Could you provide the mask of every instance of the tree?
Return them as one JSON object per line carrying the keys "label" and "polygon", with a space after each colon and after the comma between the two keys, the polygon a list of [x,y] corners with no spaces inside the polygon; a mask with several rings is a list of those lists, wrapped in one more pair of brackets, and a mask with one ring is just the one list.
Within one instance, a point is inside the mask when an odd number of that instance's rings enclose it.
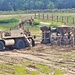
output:
{"label": "tree", "polygon": [[39,10],[44,9],[42,10],[47,9],[51,9],[56,8],[60,9],[67,8],[75,8],[75,0],[0,0],[0,9],[1,11],[5,11],[14,10],[14,11],[19,10],[34,10],[41,9]]}
{"label": "tree", "polygon": [[7,11],[11,10],[11,6],[9,0],[5,1],[7,0],[5,0],[1,3],[0,8],[0,10]]}
{"label": "tree", "polygon": [[35,2],[36,9],[43,9],[43,7],[44,3],[40,0],[39,0]]}
{"label": "tree", "polygon": [[48,6],[47,4],[48,9],[54,9],[55,7],[54,3],[50,1],[49,0]]}

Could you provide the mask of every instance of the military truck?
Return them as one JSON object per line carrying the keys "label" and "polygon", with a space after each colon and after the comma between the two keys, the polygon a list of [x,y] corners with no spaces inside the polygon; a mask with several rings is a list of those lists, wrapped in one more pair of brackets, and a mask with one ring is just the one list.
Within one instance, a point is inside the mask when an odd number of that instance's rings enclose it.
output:
{"label": "military truck", "polygon": [[[22,22],[19,23],[18,28],[19,29],[5,31],[0,31],[0,51],[5,49],[6,47],[10,47],[14,48],[19,49],[27,47],[35,46],[35,44],[34,37],[31,35],[29,30],[24,28],[23,23],[24,25],[24,20],[22,24]],[[29,20],[31,19],[25,21],[26,24],[26,21],[31,21]]]}
{"label": "military truck", "polygon": [[54,27],[48,27],[44,26],[46,27],[41,27],[42,33],[42,39],[41,43],[48,44],[49,42],[52,46],[54,44],[61,45],[72,45],[72,47],[75,43],[75,27],[73,26],[63,26],[52,28]]}

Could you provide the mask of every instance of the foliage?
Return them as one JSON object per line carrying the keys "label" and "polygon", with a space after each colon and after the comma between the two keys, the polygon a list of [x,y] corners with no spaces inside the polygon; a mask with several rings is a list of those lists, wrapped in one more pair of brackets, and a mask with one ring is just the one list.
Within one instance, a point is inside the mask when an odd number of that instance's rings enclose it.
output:
{"label": "foliage", "polygon": [[[13,10],[13,11],[20,10],[27,10],[40,9],[49,9],[47,8],[51,9],[54,8],[54,3],[49,0],[1,0],[0,3],[0,10],[4,11],[8,11]],[[51,8],[50,7],[51,5]]]}
{"label": "foliage", "polygon": [[41,23],[37,20],[34,20],[34,25],[39,25]]}
{"label": "foliage", "polygon": [[21,10],[28,10],[41,9],[50,9],[59,8],[57,9],[68,8],[66,9],[71,8],[75,8],[75,0],[67,0],[69,1],[65,0],[0,0],[0,10],[3,11],[7,11],[14,10],[12,11]]}
{"label": "foliage", "polygon": [[54,3],[50,1],[47,6],[49,10],[50,9],[54,9],[55,7]]}
{"label": "foliage", "polygon": [[15,18],[10,18],[12,19],[4,19],[0,20],[0,23],[10,23],[19,22],[19,20]]}

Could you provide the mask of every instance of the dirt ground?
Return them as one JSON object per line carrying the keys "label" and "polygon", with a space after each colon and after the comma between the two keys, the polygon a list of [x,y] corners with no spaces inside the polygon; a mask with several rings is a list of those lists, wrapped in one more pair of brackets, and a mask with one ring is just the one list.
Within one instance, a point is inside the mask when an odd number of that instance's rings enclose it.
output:
{"label": "dirt ground", "polygon": [[75,47],[67,46],[60,46],[60,47],[55,45],[53,46],[48,45],[50,44],[46,45],[38,43],[37,43],[36,46],[30,49],[26,48],[27,49],[15,50],[17,49],[11,50],[7,50],[0,52],[0,63],[5,63],[18,64],[22,61],[27,61],[25,60],[31,61],[35,63],[42,63],[49,66],[53,68],[58,68],[62,70],[66,71],[66,74],[63,75],[75,75]]}

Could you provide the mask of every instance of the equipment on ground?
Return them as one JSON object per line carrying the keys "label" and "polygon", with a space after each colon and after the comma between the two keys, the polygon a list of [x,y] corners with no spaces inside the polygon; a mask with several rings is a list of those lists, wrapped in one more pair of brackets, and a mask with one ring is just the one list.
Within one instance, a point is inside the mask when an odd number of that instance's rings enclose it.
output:
{"label": "equipment on ground", "polygon": [[41,43],[47,44],[50,43],[52,45],[56,44],[57,45],[72,45],[72,47],[75,43],[75,27],[71,26],[65,26],[53,28],[49,27],[44,26],[46,27],[42,27],[40,28],[42,31],[42,39]]}

